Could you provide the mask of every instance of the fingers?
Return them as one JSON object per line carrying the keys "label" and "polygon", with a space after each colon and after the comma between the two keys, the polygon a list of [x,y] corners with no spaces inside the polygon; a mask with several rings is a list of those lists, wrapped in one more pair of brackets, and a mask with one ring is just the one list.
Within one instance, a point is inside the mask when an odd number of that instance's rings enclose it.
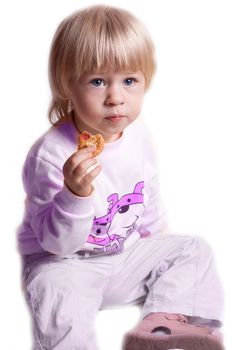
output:
{"label": "fingers", "polygon": [[89,196],[93,188],[92,184],[93,180],[97,177],[101,170],[101,166],[97,164],[96,158],[93,158],[93,151],[95,150],[95,146],[93,147],[89,147],[85,149],[79,151],[73,154],[65,163],[63,167],[64,181],[67,187],[75,194],[79,196]]}
{"label": "fingers", "polygon": [[82,177],[82,181],[84,186],[88,185],[93,182],[93,181],[99,174],[102,168],[101,169],[101,165],[98,164],[97,166],[85,175]]}
{"label": "fingers", "polygon": [[89,158],[85,160],[84,160],[76,166],[76,167],[72,172],[73,176],[77,177],[81,177],[92,169],[95,164],[96,166],[97,161],[96,158]]}
{"label": "fingers", "polygon": [[92,146],[76,152],[69,157],[65,163],[63,167],[63,171],[64,175],[69,176],[71,176],[73,172],[82,161],[89,159],[94,159],[92,155],[94,150],[95,150],[95,146]]}

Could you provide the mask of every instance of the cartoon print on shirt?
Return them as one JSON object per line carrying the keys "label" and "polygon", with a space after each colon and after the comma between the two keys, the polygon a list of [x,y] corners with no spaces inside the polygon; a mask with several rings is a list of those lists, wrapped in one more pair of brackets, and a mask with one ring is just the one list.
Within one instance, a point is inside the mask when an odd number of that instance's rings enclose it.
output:
{"label": "cartoon print on shirt", "polygon": [[[87,243],[92,244],[100,247],[95,247],[94,250],[97,253],[104,253],[121,252],[123,248],[123,244],[126,239],[136,230],[137,226],[137,221],[140,216],[136,213],[140,214],[142,210],[142,205],[144,208],[144,204],[142,191],[144,187],[144,180],[136,184],[132,193],[126,194],[119,198],[117,193],[112,194],[106,199],[109,203],[108,209],[108,213],[105,215],[94,219],[91,233],[88,238]],[[119,224],[117,225],[119,221],[119,216],[124,215],[123,223],[126,224],[119,229]],[[129,209],[133,208],[133,211]],[[116,231],[114,230],[116,225]]]}

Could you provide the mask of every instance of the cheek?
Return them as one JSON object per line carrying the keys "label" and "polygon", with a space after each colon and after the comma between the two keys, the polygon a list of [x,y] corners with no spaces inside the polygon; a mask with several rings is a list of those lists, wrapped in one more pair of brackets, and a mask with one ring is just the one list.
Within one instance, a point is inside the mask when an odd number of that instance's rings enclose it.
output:
{"label": "cheek", "polygon": [[91,99],[89,95],[87,96],[88,95],[82,96],[82,95],[77,98],[74,99],[73,102],[75,109],[80,112],[83,111],[88,112],[89,110],[91,111],[93,104],[93,98]]}
{"label": "cheek", "polygon": [[93,104],[95,105],[99,104],[102,98],[101,92],[97,91],[98,92],[92,90],[90,91],[84,95],[79,97],[79,104],[80,104],[84,106],[89,107],[93,105]]}
{"label": "cheek", "polygon": [[142,106],[143,99],[143,95],[136,95],[132,100],[131,104],[133,107],[134,111],[140,110]]}

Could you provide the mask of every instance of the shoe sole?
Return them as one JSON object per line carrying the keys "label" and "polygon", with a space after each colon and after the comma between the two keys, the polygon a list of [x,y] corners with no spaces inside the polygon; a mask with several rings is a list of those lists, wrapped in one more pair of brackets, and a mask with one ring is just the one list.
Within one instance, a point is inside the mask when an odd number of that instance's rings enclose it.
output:
{"label": "shoe sole", "polygon": [[123,346],[123,350],[224,350],[223,345],[208,336],[202,335],[182,335],[156,336],[146,333],[142,332],[136,332],[134,333],[129,333],[125,336]]}

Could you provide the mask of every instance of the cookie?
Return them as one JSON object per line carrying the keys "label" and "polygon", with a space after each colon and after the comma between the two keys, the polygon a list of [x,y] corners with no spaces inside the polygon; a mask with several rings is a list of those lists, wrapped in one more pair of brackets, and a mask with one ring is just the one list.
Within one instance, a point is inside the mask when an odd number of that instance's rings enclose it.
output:
{"label": "cookie", "polygon": [[78,150],[80,150],[86,148],[90,146],[95,145],[96,147],[95,151],[93,153],[93,157],[95,157],[99,155],[102,151],[104,147],[104,140],[101,134],[99,134],[93,135],[85,131],[84,131],[79,135],[78,142]]}

